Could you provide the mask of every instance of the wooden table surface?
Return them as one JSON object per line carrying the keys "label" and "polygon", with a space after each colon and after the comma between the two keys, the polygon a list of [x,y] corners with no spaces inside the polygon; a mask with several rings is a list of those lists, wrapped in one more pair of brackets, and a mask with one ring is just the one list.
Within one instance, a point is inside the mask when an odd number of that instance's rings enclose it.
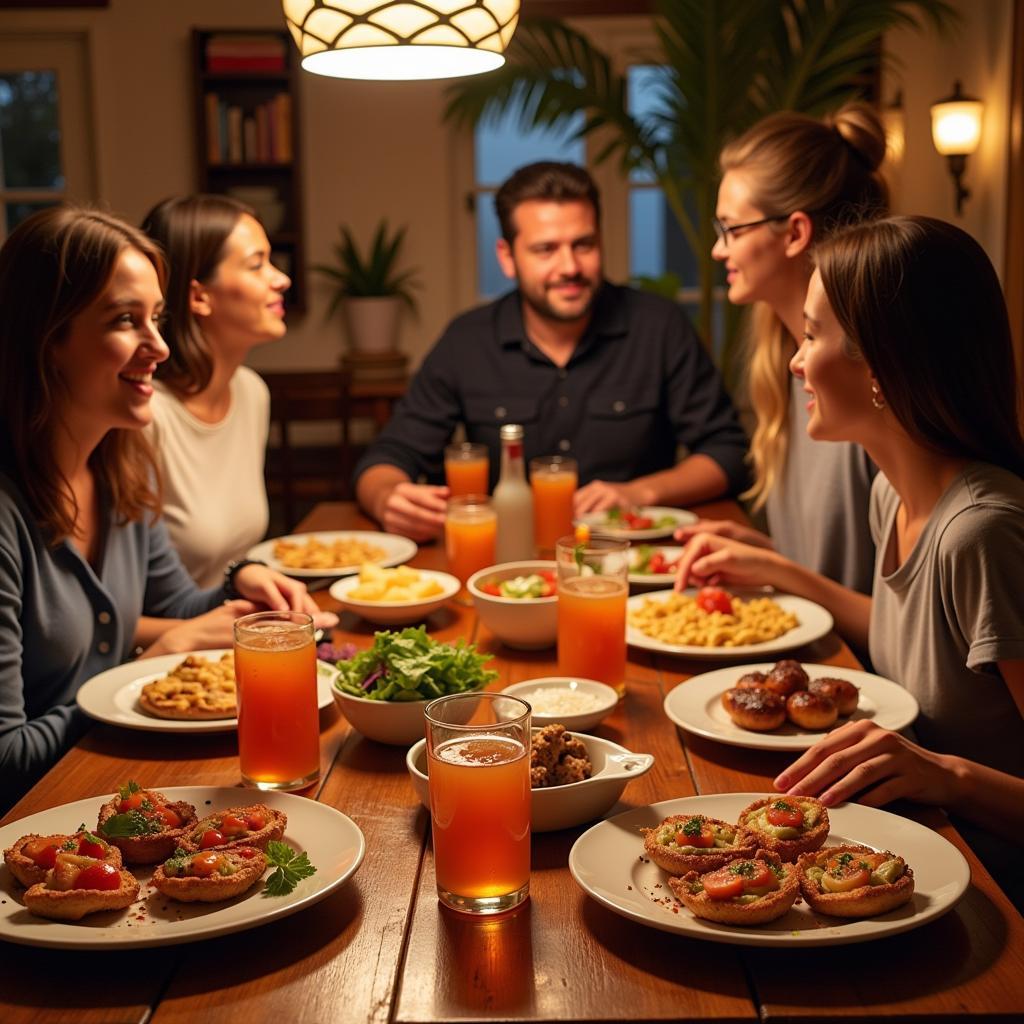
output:
{"label": "wooden table surface", "polygon": [[[436,897],[427,812],[421,808],[406,777],[404,751],[362,739],[331,707],[322,718],[322,779],[314,797],[349,814],[366,836],[367,856],[354,878],[329,898],[284,920],[222,938],[178,946],[111,952],[43,950],[0,942],[0,1022],[247,1022],[417,1022],[499,1020],[600,1021],[880,1021],[907,1018],[932,1022],[974,1017],[1020,1022],[1024,1004],[1024,922],[941,813],[908,805],[897,810],[932,827],[961,849],[970,863],[973,883],[957,907],[936,921],[905,934],[858,945],[808,949],[758,949],[709,943],[657,931],[617,916],[588,897],[571,879],[566,857],[585,827],[534,836],[530,899],[520,910],[495,919],[469,919],[440,907]],[[656,766],[626,789],[619,810],[686,795],[764,790],[792,755],[724,746],[680,733],[661,711],[664,694],[707,666],[630,650],[626,701],[594,731],[633,750],[653,752]],[[129,777],[148,787],[238,784],[235,734],[179,735],[144,733],[98,725],[4,818],[5,822],[73,800],[108,794]],[[468,637],[495,654],[501,677],[495,686],[555,672],[554,651],[519,653],[497,644],[469,609],[451,606],[430,618],[431,634],[440,639]],[[301,528],[320,531],[366,525],[350,504],[325,504],[314,509]],[[854,666],[857,662],[838,638],[830,637],[798,652],[802,660]],[[338,635],[365,647],[371,642],[373,628],[345,612]],[[413,564],[443,568],[444,552],[427,545]],[[721,502],[699,510],[711,516],[738,516],[737,507]],[[324,591],[318,597],[325,607],[337,607]]]}

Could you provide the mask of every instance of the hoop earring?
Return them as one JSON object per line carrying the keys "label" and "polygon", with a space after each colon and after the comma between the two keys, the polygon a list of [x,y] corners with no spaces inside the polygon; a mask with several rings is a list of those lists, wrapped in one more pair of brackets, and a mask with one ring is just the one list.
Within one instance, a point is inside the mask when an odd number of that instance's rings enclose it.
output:
{"label": "hoop earring", "polygon": [[886,403],[876,382],[872,382],[871,387],[871,401],[874,408],[880,410],[886,408]]}

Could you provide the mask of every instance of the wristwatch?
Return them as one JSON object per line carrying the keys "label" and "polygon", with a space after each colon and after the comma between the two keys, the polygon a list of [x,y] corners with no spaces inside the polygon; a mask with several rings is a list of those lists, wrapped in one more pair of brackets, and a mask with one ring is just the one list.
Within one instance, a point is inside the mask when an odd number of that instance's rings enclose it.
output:
{"label": "wristwatch", "polygon": [[261,560],[243,558],[231,561],[225,569],[223,587],[229,599],[234,599],[242,597],[235,586],[235,577],[240,570],[249,565],[266,565],[267,563]]}

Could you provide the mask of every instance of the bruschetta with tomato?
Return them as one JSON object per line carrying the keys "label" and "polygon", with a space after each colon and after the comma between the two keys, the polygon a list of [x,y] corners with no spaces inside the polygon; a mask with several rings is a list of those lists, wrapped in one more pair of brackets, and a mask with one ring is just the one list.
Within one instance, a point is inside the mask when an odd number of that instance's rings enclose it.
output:
{"label": "bruschetta with tomato", "polygon": [[181,843],[186,832],[197,820],[195,807],[183,801],[171,802],[160,792],[143,788],[133,781],[129,781],[112,799],[103,804],[99,813],[97,832],[100,838],[111,843],[121,850],[125,862],[129,864],[151,864],[160,862],[170,856]]}
{"label": "bruschetta with tomato", "polygon": [[644,850],[653,862],[672,875],[682,875],[690,871],[701,873],[720,867],[734,859],[753,857],[758,847],[756,838],[746,829],[724,821],[700,815],[673,815],[662,822],[657,828],[640,830],[644,835]]}
{"label": "bruschetta with tomato", "polygon": [[123,909],[131,905],[139,894],[139,882],[129,871],[110,862],[70,852],[58,852],[54,866],[47,873],[45,880],[34,884],[27,889],[24,895],[25,907],[34,914],[51,919],[75,921],[89,914],[102,911]]}
{"label": "bruschetta with tomato", "polygon": [[180,845],[187,851],[217,850],[245,845],[264,850],[269,842],[283,838],[288,819],[284,813],[261,804],[255,804],[225,809],[206,816],[189,828]]}
{"label": "bruschetta with tomato", "polygon": [[855,845],[826,848],[800,857],[797,868],[801,891],[806,902],[814,911],[843,918],[866,918],[888,912],[908,902],[914,893],[914,873],[902,858],[888,851],[877,851]]}
{"label": "bruschetta with tomato", "polygon": [[696,917],[729,925],[754,926],[766,923],[784,916],[799,898],[800,890],[796,868],[792,865],[784,864],[776,853],[759,849],[754,857],[733,860],[726,865],[706,873],[690,872],[681,878],[669,878],[669,884],[674,894]]}
{"label": "bruschetta with tomato", "polygon": [[14,877],[26,888],[44,881],[48,872],[54,867],[58,853],[73,853],[110,863],[119,869],[122,865],[122,854],[115,846],[90,832],[80,829],[75,834],[42,836],[37,834],[30,834],[20,838],[4,852],[4,860]]}
{"label": "bruschetta with tomato", "polygon": [[754,834],[758,846],[778,853],[783,862],[795,863],[799,856],[821,849],[831,829],[827,809],[818,799],[807,796],[774,796],[752,802],[740,815],[737,823]]}
{"label": "bruschetta with tomato", "polygon": [[172,899],[184,902],[217,902],[233,898],[247,891],[260,880],[268,864],[262,851],[251,844],[236,847],[190,852],[180,850],[156,869],[151,880],[157,890]]}

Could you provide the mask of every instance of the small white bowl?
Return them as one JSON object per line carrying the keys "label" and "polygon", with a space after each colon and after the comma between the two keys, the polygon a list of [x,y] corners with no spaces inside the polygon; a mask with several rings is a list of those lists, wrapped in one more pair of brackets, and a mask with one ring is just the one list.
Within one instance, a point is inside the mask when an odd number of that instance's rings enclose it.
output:
{"label": "small white bowl", "polygon": [[390,701],[372,700],[351,695],[334,686],[332,691],[336,704],[353,728],[368,738],[384,744],[407,746],[425,737],[424,709],[429,700],[403,701]]}
{"label": "small white bowl", "polygon": [[[531,826],[533,832],[545,832],[568,828],[596,819],[606,814],[618,801],[626,785],[633,779],[645,774],[654,764],[654,755],[633,753],[608,740],[588,735],[577,734],[587,748],[593,767],[593,775],[589,779],[561,786],[532,789]],[[412,745],[406,756],[406,765],[413,786],[423,806],[429,810],[426,739]]]}
{"label": "small white bowl", "polygon": [[348,594],[361,583],[357,575],[338,579],[330,588],[329,594],[341,604],[370,622],[387,626],[420,623],[431,613],[438,609],[457,594],[461,586],[460,581],[448,573],[421,569],[417,570],[423,579],[435,580],[442,588],[442,593],[425,599],[412,601],[367,601],[354,599]]}
{"label": "small white bowl", "polygon": [[[531,703],[532,711],[532,723],[537,726],[559,723],[570,731],[581,732],[591,729],[611,713],[618,703],[618,695],[612,687],[594,680],[571,677],[544,677],[524,681],[505,687],[503,692],[516,696]],[[543,712],[532,706],[529,695],[537,690],[554,691],[570,691],[591,696],[600,702],[594,708],[574,713],[564,712]]]}
{"label": "small white bowl", "polygon": [[534,560],[499,564],[479,571],[469,578],[467,585],[481,622],[505,644],[515,649],[532,650],[554,646],[557,635],[557,595],[543,598],[516,599],[490,595],[480,589],[481,585],[492,582],[496,583],[519,576],[524,576],[544,570],[556,571],[556,562],[552,560]]}

